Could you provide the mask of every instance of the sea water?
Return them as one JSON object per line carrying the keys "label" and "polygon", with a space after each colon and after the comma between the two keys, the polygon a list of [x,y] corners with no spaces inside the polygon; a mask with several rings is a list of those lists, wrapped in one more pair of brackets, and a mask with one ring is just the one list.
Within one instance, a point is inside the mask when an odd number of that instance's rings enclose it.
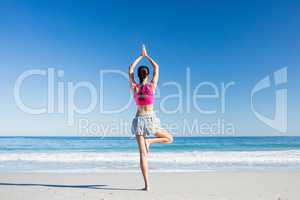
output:
{"label": "sea water", "polygon": [[[154,144],[150,147],[150,153],[148,157],[150,171],[176,171],[180,172],[189,171],[215,171],[258,170],[300,170],[300,137],[176,137],[173,143],[168,145]],[[92,137],[0,137],[0,172],[90,172],[113,171],[122,171],[126,172],[139,170],[139,156],[136,142],[134,138],[122,137],[106,137],[102,138]]]}

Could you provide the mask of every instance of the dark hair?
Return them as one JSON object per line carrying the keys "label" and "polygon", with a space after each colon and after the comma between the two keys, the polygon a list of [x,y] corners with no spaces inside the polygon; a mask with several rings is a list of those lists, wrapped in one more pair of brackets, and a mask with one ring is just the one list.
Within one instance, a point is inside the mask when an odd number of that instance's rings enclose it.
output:
{"label": "dark hair", "polygon": [[143,66],[139,66],[138,71],[138,76],[140,83],[141,85],[144,80],[149,74],[149,68],[147,66],[141,65]]}
{"label": "dark hair", "polygon": [[143,100],[145,98],[145,94],[142,92],[143,88],[143,85],[142,84],[144,80],[149,74],[149,68],[147,66],[141,65],[143,66],[139,66],[138,71],[138,76],[141,86],[139,93],[139,99]]}

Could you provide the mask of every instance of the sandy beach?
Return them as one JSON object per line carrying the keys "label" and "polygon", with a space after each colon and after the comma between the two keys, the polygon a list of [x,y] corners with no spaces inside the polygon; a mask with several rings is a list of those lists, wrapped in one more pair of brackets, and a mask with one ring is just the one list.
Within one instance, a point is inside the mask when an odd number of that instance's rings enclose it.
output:
{"label": "sandy beach", "polygon": [[300,199],[300,172],[224,172],[160,173],[156,172],[151,174],[152,191],[148,192],[138,190],[143,186],[140,174],[131,172],[133,173],[69,173],[65,174],[61,173],[0,173],[0,200],[19,200],[23,199],[40,200],[64,200],[68,199],[77,200],[109,200],[111,199],[116,200],[120,199],[124,200],[135,199],[162,199],[164,200],[187,199],[236,200],[296,200]]}

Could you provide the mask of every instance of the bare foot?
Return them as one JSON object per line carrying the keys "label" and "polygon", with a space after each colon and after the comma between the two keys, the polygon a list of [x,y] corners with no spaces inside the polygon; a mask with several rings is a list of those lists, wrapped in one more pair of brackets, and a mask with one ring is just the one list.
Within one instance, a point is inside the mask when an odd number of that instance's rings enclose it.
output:
{"label": "bare foot", "polygon": [[149,186],[147,187],[142,188],[143,191],[150,191],[150,187]]}

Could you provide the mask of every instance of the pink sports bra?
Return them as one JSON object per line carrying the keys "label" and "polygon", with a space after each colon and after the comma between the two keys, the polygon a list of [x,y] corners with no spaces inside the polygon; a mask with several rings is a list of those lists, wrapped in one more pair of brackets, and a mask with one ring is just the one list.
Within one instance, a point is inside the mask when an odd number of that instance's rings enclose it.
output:
{"label": "pink sports bra", "polygon": [[136,103],[136,105],[142,106],[143,105],[150,105],[154,103],[154,89],[152,84],[148,84],[142,85],[137,84],[136,86],[137,88],[137,93],[135,90],[134,95],[134,99]]}

